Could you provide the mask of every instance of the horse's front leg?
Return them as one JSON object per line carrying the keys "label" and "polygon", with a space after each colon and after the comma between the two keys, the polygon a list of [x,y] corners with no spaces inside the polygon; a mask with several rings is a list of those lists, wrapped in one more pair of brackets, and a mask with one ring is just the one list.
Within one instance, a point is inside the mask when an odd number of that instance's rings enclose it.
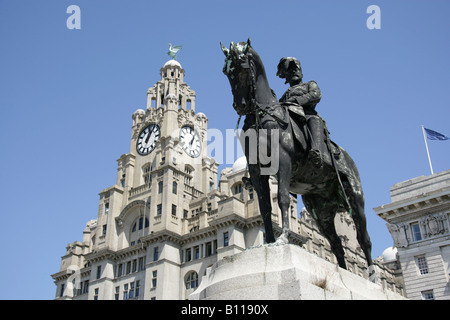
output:
{"label": "horse's front leg", "polygon": [[255,190],[258,197],[259,207],[260,213],[262,217],[265,229],[265,237],[266,243],[271,243],[275,242],[275,237],[273,231],[271,216],[272,210],[269,181],[269,176],[260,174],[260,170],[259,165],[255,164],[248,164],[249,171],[252,184]]}

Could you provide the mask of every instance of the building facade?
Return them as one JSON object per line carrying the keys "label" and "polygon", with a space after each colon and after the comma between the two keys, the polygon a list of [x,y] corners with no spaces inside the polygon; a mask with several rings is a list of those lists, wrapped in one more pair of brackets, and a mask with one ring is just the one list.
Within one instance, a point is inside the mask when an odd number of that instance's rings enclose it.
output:
{"label": "building facade", "polygon": [[401,266],[407,298],[420,300],[443,299],[450,299],[450,209],[450,169],[430,176],[423,176],[411,179],[394,185],[391,189],[391,203],[375,208],[375,212],[387,222],[387,226],[392,236],[397,256],[392,258]]}
{"label": "building facade", "polygon": [[[207,268],[226,256],[241,252],[247,248],[264,244],[264,229],[258,208],[258,201],[254,191],[243,189],[242,177],[248,176],[245,157],[240,158],[229,168],[224,169],[218,178],[218,163],[206,153],[208,119],[205,114],[195,111],[195,93],[184,81],[185,71],[177,61],[171,59],[161,69],[161,80],[147,91],[147,110],[138,109],[132,116],[130,151],[118,159],[116,184],[99,192],[99,207],[97,219],[88,222],[83,232],[83,240],[73,242],[66,247],[66,253],[62,258],[59,272],[52,275],[56,286],[56,299],[94,300],[161,299],[186,299],[198,286]],[[329,261],[336,262],[329,245],[305,209],[299,217],[297,210],[297,199],[291,198],[290,242],[299,245]],[[337,214],[336,221],[347,255],[347,263],[351,271],[367,278],[365,259],[356,241],[353,221],[346,212]],[[392,270],[380,264],[379,268],[384,287],[402,293],[402,285],[393,274]],[[277,181],[271,177],[270,181],[273,204],[272,217],[276,234],[280,234],[281,214],[277,204]]]}

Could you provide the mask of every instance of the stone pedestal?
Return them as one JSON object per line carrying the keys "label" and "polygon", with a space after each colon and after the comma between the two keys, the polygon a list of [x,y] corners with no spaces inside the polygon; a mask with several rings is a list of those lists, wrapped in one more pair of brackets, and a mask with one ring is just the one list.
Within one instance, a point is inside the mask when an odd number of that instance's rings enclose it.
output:
{"label": "stone pedestal", "polygon": [[199,287],[189,296],[189,300],[293,300],[330,300],[334,299],[349,300],[369,299],[367,300],[405,299],[404,297],[369,281],[321,258],[310,253],[298,246],[289,244],[281,245],[272,244],[248,249],[243,252],[224,258],[216,263],[203,278]]}

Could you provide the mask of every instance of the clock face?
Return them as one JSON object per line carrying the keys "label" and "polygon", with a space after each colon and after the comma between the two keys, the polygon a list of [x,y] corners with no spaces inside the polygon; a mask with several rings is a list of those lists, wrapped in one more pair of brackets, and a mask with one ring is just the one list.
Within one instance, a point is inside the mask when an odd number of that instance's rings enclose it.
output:
{"label": "clock face", "polygon": [[141,155],[146,155],[153,151],[160,136],[160,129],[158,125],[156,124],[150,124],[150,125],[143,129],[139,135],[136,146],[137,152]]}
{"label": "clock face", "polygon": [[189,126],[183,126],[180,131],[180,139],[181,145],[184,151],[190,156],[194,158],[199,156],[201,151],[201,142],[199,134],[195,131],[195,129]]}

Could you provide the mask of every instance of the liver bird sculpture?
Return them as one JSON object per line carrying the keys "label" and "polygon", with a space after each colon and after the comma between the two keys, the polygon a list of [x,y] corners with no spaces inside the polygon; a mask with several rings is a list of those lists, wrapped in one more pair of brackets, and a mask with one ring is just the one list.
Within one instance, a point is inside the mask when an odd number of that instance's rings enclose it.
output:
{"label": "liver bird sculpture", "polygon": [[169,42],[169,51],[167,53],[172,59],[176,60],[176,55],[178,51],[183,47],[181,46],[172,46],[171,42],[170,44]]}

